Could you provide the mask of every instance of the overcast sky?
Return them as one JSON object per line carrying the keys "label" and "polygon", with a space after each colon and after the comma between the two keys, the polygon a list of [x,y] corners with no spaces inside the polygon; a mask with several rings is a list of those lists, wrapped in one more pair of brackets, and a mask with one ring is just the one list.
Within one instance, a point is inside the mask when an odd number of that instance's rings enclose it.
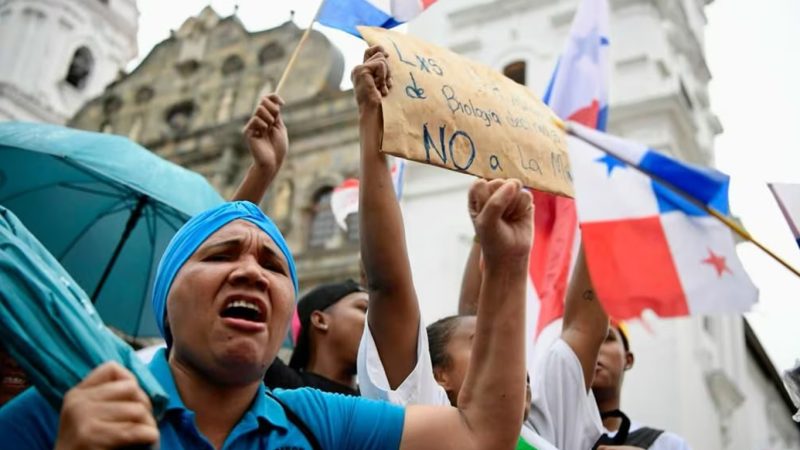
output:
{"label": "overcast sky", "polygon": [[[707,60],[714,78],[710,86],[711,103],[725,130],[715,143],[717,167],[732,176],[731,200],[733,213],[740,217],[749,232],[796,266],[800,268],[800,253],[778,208],[766,187],[767,181],[800,182],[800,60],[797,53],[800,36],[800,0],[717,0],[706,8],[709,22],[706,31]],[[747,270],[761,291],[761,301],[748,316],[778,368],[789,368],[800,355],[800,280],[763,254],[751,244],[741,244],[739,253]],[[186,0],[166,2],[162,0],[137,0],[140,12],[139,31],[139,58],[130,65],[131,69],[159,42],[169,36],[170,29],[177,29],[186,18],[196,14],[209,3],[223,16],[232,14],[235,3],[239,5],[239,16],[249,30],[266,29],[288,20],[291,8],[296,10],[295,21],[302,28],[311,21],[319,0],[297,0],[290,2],[259,0]],[[348,72],[361,56],[365,45],[361,41],[344,33],[318,26],[344,53]]]}

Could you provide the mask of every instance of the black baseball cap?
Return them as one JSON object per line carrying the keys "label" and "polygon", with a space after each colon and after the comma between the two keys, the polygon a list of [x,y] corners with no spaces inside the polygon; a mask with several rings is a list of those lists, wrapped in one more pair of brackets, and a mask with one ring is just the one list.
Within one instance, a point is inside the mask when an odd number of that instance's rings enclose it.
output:
{"label": "black baseball cap", "polygon": [[353,280],[349,279],[343,282],[324,284],[315,288],[302,297],[299,301],[297,307],[298,316],[300,323],[300,330],[292,356],[288,365],[297,370],[301,370],[305,368],[308,363],[310,356],[310,345],[309,334],[311,314],[315,311],[323,311],[336,303],[343,298],[355,292],[365,292],[365,289]]}

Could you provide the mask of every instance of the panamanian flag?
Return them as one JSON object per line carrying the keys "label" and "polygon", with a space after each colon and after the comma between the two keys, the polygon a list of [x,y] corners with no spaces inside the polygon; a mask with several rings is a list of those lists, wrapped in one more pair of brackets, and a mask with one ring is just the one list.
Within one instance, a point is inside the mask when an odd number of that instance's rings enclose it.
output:
{"label": "panamanian flag", "polygon": [[[533,190],[534,208],[534,236],[529,265],[530,285],[528,289],[526,332],[532,344],[527,346],[527,358],[529,370],[534,371],[539,362],[547,353],[549,346],[560,334],[567,286],[579,242],[575,204],[573,199]],[[607,122],[610,69],[609,9],[607,0],[582,0],[577,8],[565,47],[558,61],[542,100],[562,119],[576,121],[588,127],[604,130]]]}
{"label": "panamanian flag", "polygon": [[356,26],[375,26],[389,29],[402,24],[414,18],[433,4],[437,0],[325,0],[320,10],[317,20],[320,24],[341,30],[360,38],[360,33],[356,30]]}
{"label": "panamanian flag", "polygon": [[800,184],[776,183],[769,183],[768,185],[776,200],[792,232],[796,242],[800,247]]}
{"label": "panamanian flag", "polygon": [[[758,292],[737,257],[732,233],[725,225],[662,184],[623,162],[627,161],[679,188],[702,204],[712,207],[724,215],[729,215],[728,193],[729,177],[721,172],[677,161],[644,146],[575,124],[570,124],[574,136],[567,136],[576,197],[577,209],[588,266],[596,292],[609,315],[621,319],[635,318],[648,308],[663,317],[718,313],[740,313],[748,310],[757,301]],[[615,158],[597,147],[609,149],[621,159]]]}

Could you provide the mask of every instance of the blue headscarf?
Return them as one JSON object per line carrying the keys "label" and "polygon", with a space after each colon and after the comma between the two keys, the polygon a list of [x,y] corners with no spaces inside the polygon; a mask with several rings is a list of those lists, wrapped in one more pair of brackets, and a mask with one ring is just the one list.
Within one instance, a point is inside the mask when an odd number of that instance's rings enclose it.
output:
{"label": "blue headscarf", "polygon": [[236,220],[245,220],[256,225],[272,239],[283,254],[287,261],[296,296],[298,291],[298,284],[294,260],[285,240],[275,224],[253,203],[245,201],[223,203],[196,215],[184,224],[172,238],[163,255],[157,269],[154,285],[152,303],[155,319],[162,336],[166,338],[169,344],[170,339],[165,333],[164,322],[166,310],[167,297],[172,284],[178,272],[184,264],[208,237],[229,223]]}

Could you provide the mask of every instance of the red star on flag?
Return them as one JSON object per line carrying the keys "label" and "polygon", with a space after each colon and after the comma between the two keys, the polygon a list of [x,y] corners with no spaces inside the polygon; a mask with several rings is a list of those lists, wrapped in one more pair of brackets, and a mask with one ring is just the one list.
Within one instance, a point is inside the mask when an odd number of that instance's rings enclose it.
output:
{"label": "red star on flag", "polygon": [[723,256],[715,254],[711,249],[708,249],[709,257],[703,260],[702,259],[702,263],[712,265],[715,269],[720,278],[724,272],[732,273],[732,272],[726,263],[726,258]]}

